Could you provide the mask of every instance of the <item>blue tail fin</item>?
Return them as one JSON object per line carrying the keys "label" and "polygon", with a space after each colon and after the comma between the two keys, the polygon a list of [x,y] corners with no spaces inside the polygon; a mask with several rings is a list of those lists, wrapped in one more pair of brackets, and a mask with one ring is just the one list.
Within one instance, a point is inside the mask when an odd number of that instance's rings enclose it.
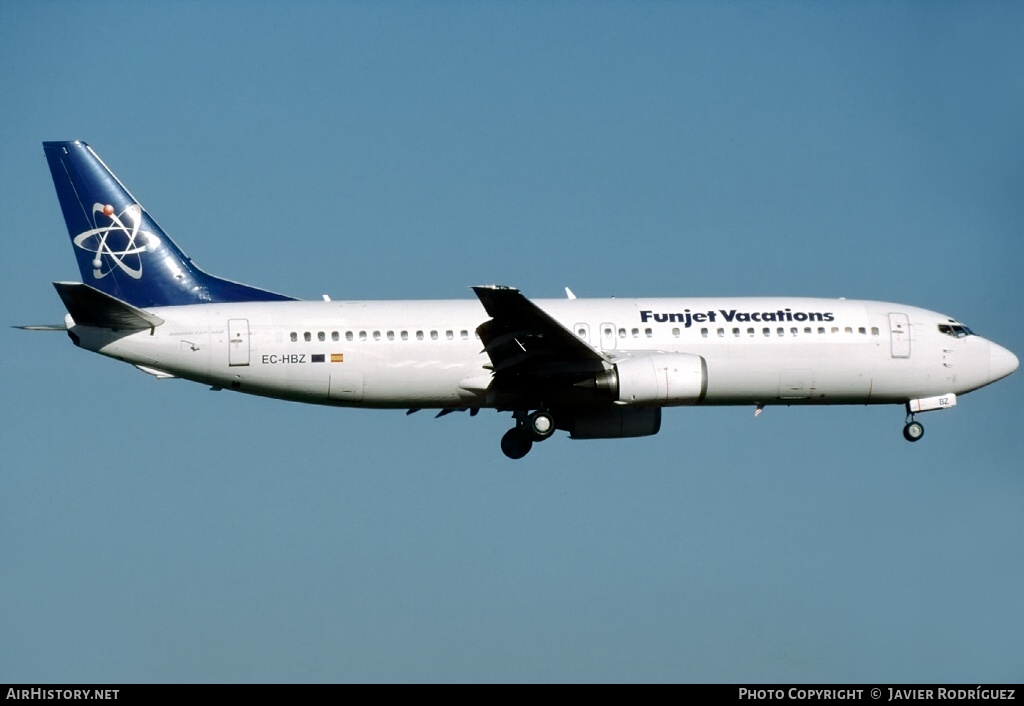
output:
{"label": "blue tail fin", "polygon": [[270,301],[292,298],[212,276],[199,269],[162,230],[88,145],[79,141],[44,142],[43,146],[83,280],[92,287],[137,307],[147,307],[219,302]]}

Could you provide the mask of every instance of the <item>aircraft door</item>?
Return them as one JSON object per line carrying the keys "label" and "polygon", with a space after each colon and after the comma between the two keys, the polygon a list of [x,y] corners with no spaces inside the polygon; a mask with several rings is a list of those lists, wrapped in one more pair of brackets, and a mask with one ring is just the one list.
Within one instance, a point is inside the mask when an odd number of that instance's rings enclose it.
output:
{"label": "aircraft door", "polygon": [[229,360],[229,366],[248,366],[250,363],[250,352],[249,327],[247,319],[229,319],[228,324]]}
{"label": "aircraft door", "polygon": [[911,328],[908,315],[901,313],[890,313],[889,316],[891,340],[891,356],[894,358],[909,358],[911,353]]}
{"label": "aircraft door", "polygon": [[604,322],[600,326],[600,338],[601,348],[604,350],[614,350],[616,347],[616,342],[615,327],[613,323]]}

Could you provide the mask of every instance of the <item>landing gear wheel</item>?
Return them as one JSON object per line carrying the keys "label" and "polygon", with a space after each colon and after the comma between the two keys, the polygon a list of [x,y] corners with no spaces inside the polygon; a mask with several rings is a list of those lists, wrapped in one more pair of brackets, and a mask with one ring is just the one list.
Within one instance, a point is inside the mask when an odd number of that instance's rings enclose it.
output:
{"label": "landing gear wheel", "polygon": [[555,432],[555,423],[551,414],[544,411],[538,411],[528,418],[527,426],[534,441],[542,441],[550,437]]}
{"label": "landing gear wheel", "polygon": [[924,434],[924,430],[923,425],[916,421],[912,421],[904,426],[903,434],[906,440],[911,442],[915,442],[921,439]]}
{"label": "landing gear wheel", "polygon": [[503,453],[509,458],[514,460],[522,458],[531,450],[533,443],[530,433],[523,428],[517,427],[506,432],[501,439],[501,448]]}

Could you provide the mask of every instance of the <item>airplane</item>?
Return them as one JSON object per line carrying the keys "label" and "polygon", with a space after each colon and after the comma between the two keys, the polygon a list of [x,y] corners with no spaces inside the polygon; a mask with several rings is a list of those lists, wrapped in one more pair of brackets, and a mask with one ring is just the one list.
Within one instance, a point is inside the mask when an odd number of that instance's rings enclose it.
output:
{"label": "airplane", "polygon": [[76,346],[119,360],[158,378],[181,378],[226,390],[300,402],[343,407],[439,410],[437,415],[488,408],[511,414],[515,424],[500,440],[504,455],[517,460],[561,429],[577,440],[650,436],[659,433],[664,406],[753,405],[756,415],[769,405],[904,405],[904,438],[916,443],[925,431],[915,414],[954,407],[959,396],[1008,376],[1020,365],[1016,355],[946,315],[903,304],[823,298],[576,298],[567,287],[565,299],[529,299],[512,286],[472,286],[477,299],[432,301],[305,301],[210,275],[187,257],[84,141],[42,143],[83,281],[53,283],[68,312],[62,325],[20,327],[65,331]]}

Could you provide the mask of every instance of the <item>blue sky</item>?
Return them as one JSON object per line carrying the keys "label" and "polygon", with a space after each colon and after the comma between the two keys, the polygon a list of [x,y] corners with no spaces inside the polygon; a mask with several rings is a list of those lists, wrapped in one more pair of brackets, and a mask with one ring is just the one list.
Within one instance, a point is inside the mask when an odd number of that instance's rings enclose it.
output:
{"label": "blue sky", "polygon": [[62,334],[29,334],[8,325],[60,321],[64,311],[49,282],[79,277],[39,143],[76,138],[90,143],[176,241],[209,272],[306,298],[470,298],[470,284],[509,283],[531,296],[655,296],[798,295],[882,299],[943,311],[1021,355],[1024,266],[1024,7],[1017,3],[103,3],[1,3],[0,202],[9,250],[2,260],[0,490],[0,682],[355,681],[723,681],[986,682],[1024,679],[1024,493],[1021,374],[963,398],[954,411],[925,415],[926,438],[913,446],[902,440],[899,407],[800,408],[670,410],[658,437],[574,443],[561,434],[515,464],[497,449],[507,415],[451,416],[306,407],[162,381],[74,348]]}

